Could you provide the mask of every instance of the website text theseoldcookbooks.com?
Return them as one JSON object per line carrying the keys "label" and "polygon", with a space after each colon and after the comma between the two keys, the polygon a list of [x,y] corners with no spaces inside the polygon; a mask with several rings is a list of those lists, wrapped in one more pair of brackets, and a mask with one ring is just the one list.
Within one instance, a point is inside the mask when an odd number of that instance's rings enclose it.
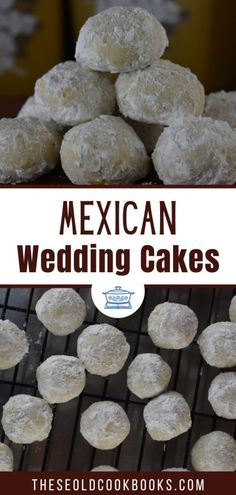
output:
{"label": "website text theseoldcookbooks.com", "polygon": [[96,476],[96,478],[82,478],[78,479],[67,478],[63,479],[57,478],[32,478],[32,485],[33,493],[58,493],[62,492],[77,493],[82,493],[86,492],[91,493],[107,493],[112,492],[123,493],[128,492],[133,493],[137,492],[150,493],[162,493],[181,492],[186,493],[205,492],[205,478],[194,478],[189,476],[178,478],[171,477],[147,478],[143,477],[139,478],[130,478],[122,479],[114,477],[106,479]]}
{"label": "website text theseoldcookbooks.com", "polygon": [[[137,264],[136,268],[145,273],[157,272],[162,273],[199,273],[203,271],[214,273],[219,270],[219,251],[211,246],[205,251],[194,245],[191,249],[179,245],[178,241],[167,248],[161,245],[161,239],[168,240],[177,235],[177,206],[176,201],[170,201],[167,205],[165,201],[152,202],[147,200],[141,208],[135,201],[128,201],[124,203],[117,201],[79,201],[76,209],[73,201],[63,201],[60,216],[60,224],[57,231],[59,236],[66,236],[66,240],[70,239],[74,240],[74,235],[86,242],[78,245],[64,244],[60,249],[56,250],[51,247],[27,244],[17,246],[17,254],[20,273],[34,273],[40,270],[46,273],[58,272],[63,273],[115,273],[119,275],[126,275],[130,273],[132,257]],[[121,247],[126,236],[136,237],[135,242],[130,242],[128,248]],[[99,247],[99,238],[106,238],[108,247]],[[86,240],[96,235],[97,243],[90,244]],[[153,244],[145,243],[146,238],[153,240]],[[136,240],[142,239],[143,245],[138,244]],[[137,253],[137,245],[139,245],[139,250]]]}

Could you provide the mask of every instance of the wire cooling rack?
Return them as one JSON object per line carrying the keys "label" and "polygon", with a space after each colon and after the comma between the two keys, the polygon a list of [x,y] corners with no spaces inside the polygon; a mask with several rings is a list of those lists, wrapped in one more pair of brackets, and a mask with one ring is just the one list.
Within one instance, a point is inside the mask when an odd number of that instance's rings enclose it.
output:
{"label": "wire cooling rack", "polygon": [[[187,304],[195,311],[199,319],[199,333],[211,322],[228,320],[228,308],[234,291],[230,289],[172,289],[156,288],[147,290],[144,303],[138,312],[126,319],[113,320],[98,312],[92,302],[89,289],[78,290],[86,302],[88,309],[86,321],[82,327],[95,323],[108,322],[120,328],[125,334],[131,346],[131,352],[125,368],[119,373],[107,379],[88,374],[86,387],[81,396],[67,403],[54,406],[53,428],[49,437],[46,441],[25,446],[9,444],[14,452],[16,471],[88,471],[101,464],[110,464],[122,471],[156,471],[174,466],[191,468],[190,457],[191,447],[198,437],[213,430],[223,430],[235,436],[236,432],[235,422],[216,417],[207,398],[210,383],[220,370],[208,366],[203,362],[196,343],[181,351],[163,350],[156,349],[147,334],[147,318],[155,305],[167,300]],[[170,365],[173,373],[169,389],[182,393],[190,405],[193,423],[191,430],[168,442],[154,442],[146,432],[143,419],[143,407],[147,401],[140,400],[128,391],[126,384],[127,367],[136,354],[142,352],[158,352]],[[0,318],[11,320],[26,331],[30,344],[30,352],[16,368],[0,372],[0,415],[3,406],[10,396],[21,393],[33,395],[38,395],[35,373],[37,366],[50,355],[61,354],[76,355],[76,343],[80,330],[67,337],[57,337],[49,334],[37,318],[35,312],[35,304],[45,289],[0,289]],[[127,411],[131,424],[131,433],[122,445],[111,451],[98,451],[91,447],[81,436],[79,426],[81,413],[93,402],[104,399],[112,400],[120,404]],[[1,441],[8,441],[0,428]]]}

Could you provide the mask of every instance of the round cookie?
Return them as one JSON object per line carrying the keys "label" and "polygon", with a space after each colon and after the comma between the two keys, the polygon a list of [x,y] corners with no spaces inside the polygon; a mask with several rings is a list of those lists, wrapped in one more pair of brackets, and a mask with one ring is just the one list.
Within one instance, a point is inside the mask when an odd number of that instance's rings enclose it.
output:
{"label": "round cookie", "polygon": [[151,154],[154,150],[158,140],[164,128],[161,125],[157,124],[148,124],[141,122],[135,121],[130,119],[126,119],[128,124],[133,128],[136,133],[143,143],[148,154]]}
{"label": "round cookie", "polygon": [[165,128],[158,141],[156,147],[152,156],[155,169],[161,180],[166,184],[194,184],[199,185],[206,184],[233,184],[236,180],[236,131],[231,128],[228,123],[222,121],[218,121],[205,117],[190,117],[182,117],[173,121],[169,128]]}
{"label": "round cookie", "polygon": [[91,184],[89,183],[102,184],[108,183],[115,184],[129,184],[145,177],[149,170],[150,161],[147,155],[144,145],[130,126],[119,117],[109,116],[102,116],[90,122],[76,127],[75,127],[68,132],[64,137],[61,149],[61,160],[64,171],[72,183],[79,184]]}
{"label": "round cookie", "polygon": [[167,349],[180,349],[188,347],[193,340],[197,332],[198,324],[198,320],[193,310],[186,305],[175,303],[165,302],[156,306],[148,318],[148,326],[147,330],[151,339],[156,346]]}
{"label": "round cookie", "polygon": [[150,398],[157,396],[167,388],[170,381],[172,372],[170,366],[157,354],[146,353],[137,355],[128,368],[127,377],[127,385],[130,391],[141,399]]}
{"label": "round cookie", "polygon": [[210,365],[219,368],[225,368],[232,367],[236,365],[236,324],[229,322],[220,322],[209,325],[201,334],[198,339],[198,344],[200,348],[200,351],[205,361]]}
{"label": "round cookie", "polygon": [[94,70],[116,73],[123,72],[129,72],[146,67],[162,56],[168,44],[168,39],[164,28],[155,17],[146,10],[138,7],[129,7],[117,6],[108,9],[88,19],[82,28],[79,35],[76,48],[76,59],[81,62],[86,66]]}
{"label": "round cookie", "polygon": [[0,472],[9,472],[13,471],[13,455],[12,451],[6,444],[0,443]]}
{"label": "round cookie", "polygon": [[203,472],[210,471],[236,471],[236,442],[232,436],[227,433],[220,431],[214,431],[199,438],[195,444],[191,452],[191,460],[194,470]]}
{"label": "round cookie", "polygon": [[115,89],[110,75],[94,72],[78,63],[71,61],[58,64],[36,82],[35,89],[35,99],[37,104],[47,107],[48,112],[53,120],[59,124],[65,126],[74,126],[91,120],[103,114],[110,114],[114,113],[116,104]]}
{"label": "round cookie", "polygon": [[126,74],[121,74],[116,81],[116,86],[117,100],[120,111],[124,116],[134,120],[151,124],[170,125],[177,117],[192,115],[198,116],[202,114],[204,109],[205,97],[204,88],[197,78],[190,70],[173,63],[167,60],[160,60],[149,68]]}
{"label": "round cookie", "polygon": [[2,424],[5,433],[11,441],[17,444],[29,444],[37,441],[41,441],[47,438],[51,429],[53,414],[51,408],[45,400],[32,396],[22,394],[11,397],[3,407]]}
{"label": "round cookie", "polygon": [[236,91],[224,92],[226,91],[220,91],[213,93],[209,94],[206,98],[205,115],[214,119],[228,122],[230,126],[236,128]]}
{"label": "round cookie", "polygon": [[0,320],[0,370],[4,370],[12,368],[20,363],[24,356],[29,351],[29,347],[27,339],[25,332],[19,329],[15,324],[8,320]]}
{"label": "round cookie", "polygon": [[71,356],[60,355],[58,356],[51,356],[38,367],[36,373],[38,384],[38,389],[43,398],[50,403],[65,403],[80,395],[84,388],[86,383],[86,374],[84,368],[80,362],[79,359]]}
{"label": "round cookie", "polygon": [[106,465],[102,465],[92,469],[91,472],[119,472],[119,470],[111,466]]}
{"label": "round cookie", "polygon": [[61,142],[61,137],[54,129],[45,122],[35,118],[29,117],[9,119],[4,118],[0,120],[0,183],[16,183],[32,181],[55,168],[59,159],[59,153]]}
{"label": "round cookie", "polygon": [[55,335],[64,336],[71,334],[82,325],[86,315],[86,307],[85,303],[78,293],[72,289],[68,288],[57,288],[53,289],[50,289],[44,293],[38,301],[35,308],[36,312],[38,318],[49,331]]}
{"label": "round cookie", "polygon": [[80,335],[77,342],[77,353],[79,358],[87,370],[91,373],[105,377],[119,372],[123,367],[126,361],[130,351],[130,347],[123,332],[108,324],[98,324],[96,325],[92,325],[86,328]]}
{"label": "round cookie", "polygon": [[182,395],[176,392],[172,391],[163,394],[158,397],[151,400],[144,408],[144,419],[147,430],[152,439],[158,441],[167,441],[180,435],[189,430],[192,424],[190,409],[186,401]]}
{"label": "round cookie", "polygon": [[113,449],[120,445],[127,437],[130,431],[130,423],[126,413],[120,405],[110,401],[106,401],[102,402],[97,402],[93,404],[82,414],[80,426],[80,430],[82,435],[87,441],[91,445],[95,448],[102,450],[108,450]]}
{"label": "round cookie", "polygon": [[228,372],[224,373],[220,373],[212,382],[209,389],[208,395],[208,399],[215,413],[216,414],[221,417],[232,420],[236,419],[236,372]]}
{"label": "round cookie", "polygon": [[17,116],[17,118],[28,117],[32,117],[37,118],[40,120],[44,121],[54,129],[59,132],[63,132],[64,128],[64,127],[59,125],[54,121],[51,118],[50,113],[48,110],[48,108],[41,105],[37,104],[35,100],[35,96],[30,96],[25,102],[19,112]]}
{"label": "round cookie", "polygon": [[230,320],[231,322],[236,323],[236,296],[234,296],[231,301],[229,310],[229,314]]}

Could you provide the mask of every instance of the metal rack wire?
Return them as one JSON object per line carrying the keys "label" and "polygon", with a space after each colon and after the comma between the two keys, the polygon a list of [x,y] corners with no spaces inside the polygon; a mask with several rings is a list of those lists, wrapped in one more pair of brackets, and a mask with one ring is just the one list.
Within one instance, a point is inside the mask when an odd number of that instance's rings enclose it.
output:
{"label": "metal rack wire", "polygon": [[[206,288],[182,289],[153,288],[147,290],[145,300],[139,311],[128,318],[120,320],[113,320],[99,313],[94,306],[88,289],[78,290],[85,300],[88,308],[86,321],[83,326],[95,323],[108,322],[120,328],[125,334],[131,346],[131,351],[127,364],[121,372],[107,379],[88,374],[86,387],[81,396],[67,403],[54,406],[54,418],[52,431],[47,441],[25,446],[9,444],[14,451],[15,463],[15,470],[32,471],[89,471],[94,466],[101,464],[110,464],[124,471],[155,471],[174,466],[191,468],[190,451],[193,444],[200,435],[219,429],[236,436],[235,422],[216,417],[207,399],[210,382],[220,371],[207,365],[201,358],[198,347],[195,342],[186,349],[180,351],[160,350],[155,348],[147,334],[147,318],[156,304],[167,300],[187,304],[195,311],[199,319],[199,333],[211,322],[228,320],[228,308],[234,291],[230,289],[210,289]],[[153,441],[145,431],[142,413],[146,401],[140,400],[128,391],[126,384],[126,376],[127,366],[138,352],[157,352],[171,365],[173,373],[169,389],[177,390],[184,395],[191,408],[193,424],[191,430],[177,438],[166,443]],[[10,396],[20,393],[38,395],[35,373],[36,367],[51,354],[63,354],[76,355],[76,341],[80,330],[67,337],[56,337],[48,333],[35,315],[35,304],[45,289],[0,289],[0,318],[11,320],[26,331],[30,344],[30,352],[16,368],[0,372],[0,409]],[[114,400],[122,405],[127,412],[131,422],[131,433],[121,446],[111,451],[99,451],[94,449],[84,440],[79,431],[80,415],[92,402],[105,399]],[[9,441],[4,437],[4,432],[0,430],[1,440]]]}

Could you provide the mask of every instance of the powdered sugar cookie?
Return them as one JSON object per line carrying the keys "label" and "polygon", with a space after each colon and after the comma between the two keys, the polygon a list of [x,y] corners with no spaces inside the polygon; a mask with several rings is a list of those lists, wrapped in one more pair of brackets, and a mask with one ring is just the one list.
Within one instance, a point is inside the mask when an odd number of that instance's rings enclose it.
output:
{"label": "powdered sugar cookie", "polygon": [[51,429],[53,415],[50,407],[45,400],[24,394],[11,397],[3,407],[2,424],[5,433],[11,441],[17,444],[29,444],[37,441],[41,441],[47,438]]}
{"label": "powdered sugar cookie", "polygon": [[37,104],[47,107],[48,112],[53,120],[59,124],[65,126],[75,126],[81,123],[89,121],[97,117],[102,114],[111,114],[114,112],[116,103],[114,86],[110,75],[98,73],[90,70],[84,67],[79,63],[70,61],[61,63],[53,68],[35,83],[35,99]]}
{"label": "powdered sugar cookie", "polygon": [[147,331],[153,342],[157,347],[168,349],[181,349],[189,346],[193,340],[197,332],[198,324],[198,320],[193,310],[186,305],[175,303],[165,302],[156,306],[148,318],[148,326]]}
{"label": "powdered sugar cookie", "polygon": [[97,402],[93,404],[82,414],[80,426],[80,430],[82,435],[88,442],[91,445],[95,448],[103,450],[107,450],[114,449],[124,441],[130,432],[130,422],[125,412],[122,407],[115,403],[110,401],[106,401],[102,402]]}
{"label": "powdered sugar cookie", "polygon": [[56,131],[45,122],[35,118],[29,117],[10,119],[4,118],[0,120],[0,183],[15,183],[32,181],[55,168],[59,160],[59,153],[61,142],[61,137]]}
{"label": "powdered sugar cookie", "polygon": [[82,325],[86,315],[86,307],[85,303],[78,293],[72,289],[68,288],[58,288],[54,289],[50,289],[43,294],[37,303],[35,309],[38,318],[49,331],[55,335],[59,335],[64,336],[72,333]]}
{"label": "powdered sugar cookie", "polygon": [[208,398],[215,413],[219,416],[231,420],[236,419],[236,372],[228,372],[224,373],[221,373],[213,380],[209,389]]}
{"label": "powdered sugar cookie", "polygon": [[229,310],[229,314],[230,320],[231,322],[236,323],[236,296],[234,296],[231,301]]}
{"label": "powdered sugar cookie", "polygon": [[119,470],[111,466],[106,465],[102,465],[92,469],[91,472],[118,472]]}
{"label": "powdered sugar cookie", "polygon": [[226,91],[220,91],[213,93],[209,94],[206,98],[205,115],[214,119],[228,122],[230,126],[236,128],[236,91],[224,92]]}
{"label": "powdered sugar cookie", "polygon": [[0,443],[0,472],[9,472],[13,471],[13,453],[12,451],[6,444]]}
{"label": "powdered sugar cookie", "polygon": [[173,391],[167,392],[152,400],[144,407],[144,418],[148,433],[149,433],[153,440],[160,441],[167,441],[184,433],[190,429],[192,423],[190,409],[186,401],[182,395],[176,392]]}
{"label": "powdered sugar cookie", "polygon": [[64,171],[73,184],[87,184],[94,183],[101,184],[108,183],[127,184],[132,183],[146,176],[149,170],[150,161],[147,155],[144,145],[130,126],[119,117],[109,116],[102,116],[90,122],[76,127],[75,127],[68,132],[64,137],[61,150],[61,160]]}
{"label": "powdered sugar cookie", "polygon": [[172,372],[170,366],[157,354],[146,353],[137,355],[128,368],[127,377],[127,385],[130,391],[141,399],[154,397],[158,395],[166,389],[170,381]]}
{"label": "powdered sugar cookie", "polygon": [[38,384],[38,388],[40,393],[45,400],[50,403],[65,403],[80,395],[84,388],[86,383],[86,376],[84,368],[79,359],[71,356],[60,355],[58,356],[51,356],[38,367],[36,373]]}
{"label": "powdered sugar cookie", "polygon": [[107,376],[118,373],[123,367],[129,354],[130,347],[123,332],[108,324],[98,324],[96,325],[92,325],[86,328],[80,335],[77,342],[77,352],[79,358],[85,367],[90,373],[102,376]]}
{"label": "powdered sugar cookie", "polygon": [[204,88],[198,80],[196,76],[188,69],[182,67],[167,60],[160,60],[156,63],[146,69],[126,74],[122,74],[117,78],[116,87],[117,99],[120,111],[125,116],[134,120],[151,124],[169,125],[177,118],[181,116],[192,115],[198,116],[202,114],[204,109],[205,97]]}
{"label": "powdered sugar cookie", "polygon": [[33,117],[43,121],[46,122],[54,129],[59,132],[63,132],[64,128],[64,127],[59,125],[54,121],[51,118],[50,113],[48,110],[48,108],[36,103],[35,98],[35,96],[30,96],[25,102],[19,112],[17,116],[18,118],[27,117]]}
{"label": "powdered sugar cookie", "polygon": [[108,9],[88,19],[80,32],[76,48],[76,59],[84,64],[94,70],[111,72],[115,73],[132,71],[146,67],[162,56],[168,44],[167,36],[164,28],[154,16],[144,9],[137,7],[127,7],[117,6]]}
{"label": "powdered sugar cookie", "polygon": [[200,351],[203,357],[208,364],[219,368],[223,368],[232,367],[236,365],[236,324],[229,322],[219,322],[210,325],[204,330],[198,339],[198,343],[200,348]]}
{"label": "powdered sugar cookie", "polygon": [[25,332],[19,329],[15,324],[8,320],[0,320],[0,370],[8,369],[13,367],[20,363],[24,356],[29,350],[29,346]]}
{"label": "powdered sugar cookie", "polygon": [[166,184],[233,184],[236,180],[236,131],[231,128],[228,123],[222,121],[218,121],[205,117],[192,117],[178,118],[171,124],[169,128],[165,128],[158,141],[156,147],[152,156],[155,169],[161,180]]}
{"label": "powdered sugar cookie", "polygon": [[236,442],[232,436],[227,433],[220,431],[214,431],[210,433],[199,438],[199,439],[194,446],[191,453],[191,461],[195,470],[204,472],[207,471],[236,471]]}
{"label": "powdered sugar cookie", "polygon": [[189,470],[183,468],[179,468],[173,467],[174,468],[171,468],[167,469],[161,471],[163,472],[189,472]]}

